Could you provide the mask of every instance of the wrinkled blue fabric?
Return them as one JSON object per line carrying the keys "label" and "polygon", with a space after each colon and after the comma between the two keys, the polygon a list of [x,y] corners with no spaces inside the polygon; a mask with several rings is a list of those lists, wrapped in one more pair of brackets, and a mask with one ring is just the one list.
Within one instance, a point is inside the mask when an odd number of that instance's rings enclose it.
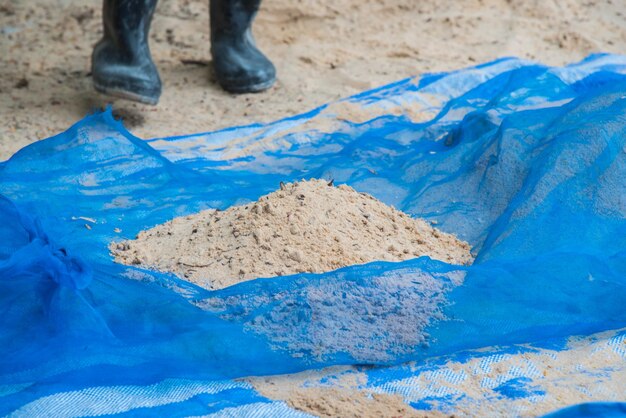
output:
{"label": "wrinkled blue fabric", "polygon": [[587,403],[576,405],[545,415],[544,418],[585,418],[589,417],[602,418],[619,418],[626,417],[626,403],[606,403],[599,402],[595,403]]}
{"label": "wrinkled blue fabric", "polygon": [[[421,110],[433,116],[419,122],[404,114],[391,113],[360,123],[343,121],[331,133],[301,127],[333,111],[327,107],[268,125],[255,125],[200,135],[145,141],[131,136],[109,111],[88,116],[66,132],[24,148],[0,166],[0,322],[0,413],[18,411],[50,396],[99,385],[151,385],[164,379],[221,380],[250,375],[275,374],[337,364],[393,364],[487,346],[544,342],[626,326],[626,100],[626,59],[602,54],[570,67],[554,68],[509,58],[462,71],[406,80],[347,99],[350,104],[365,107],[376,103],[402,105],[422,99]],[[251,281],[218,291],[204,290],[168,274],[114,264],[107,245],[178,216],[247,202],[277,188],[279,183],[302,178],[325,178],[350,185],[404,211],[437,223],[437,227],[470,242],[477,262],[468,268],[422,258],[396,263],[377,262],[322,274],[304,274]],[[220,159],[231,141],[243,138],[252,143],[264,141],[280,146],[250,149],[246,155]],[[182,402],[176,411],[181,415],[213,412],[209,404]],[[203,145],[212,144],[212,152],[203,152]]]}

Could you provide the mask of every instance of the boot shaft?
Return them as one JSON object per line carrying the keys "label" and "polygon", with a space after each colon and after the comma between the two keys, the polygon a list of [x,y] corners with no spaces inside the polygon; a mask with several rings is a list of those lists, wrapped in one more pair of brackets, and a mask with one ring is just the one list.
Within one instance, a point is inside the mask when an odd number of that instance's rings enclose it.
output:
{"label": "boot shaft", "polygon": [[121,51],[125,52],[130,56],[145,52],[148,47],[148,41],[150,26],[157,2],[157,0],[103,0],[103,15],[104,37]]}
{"label": "boot shaft", "polygon": [[249,30],[253,20],[260,6],[261,0],[210,0],[210,16],[211,38],[212,40],[223,35],[231,37],[245,36],[245,33]]}

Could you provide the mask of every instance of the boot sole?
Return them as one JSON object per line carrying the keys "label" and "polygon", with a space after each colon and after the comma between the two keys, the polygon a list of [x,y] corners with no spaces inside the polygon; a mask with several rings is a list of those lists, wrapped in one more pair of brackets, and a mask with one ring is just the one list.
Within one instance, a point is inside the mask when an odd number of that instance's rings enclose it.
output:
{"label": "boot sole", "polygon": [[112,87],[106,87],[94,82],[93,85],[96,91],[100,93],[112,96],[119,98],[141,103],[149,105],[157,105],[159,98],[159,96],[154,97],[154,96],[143,95],[138,93],[118,88]]}
{"label": "boot sole", "polygon": [[239,94],[252,93],[256,93],[264,91],[272,87],[275,83],[277,79],[271,79],[271,80],[251,85],[242,86],[240,83],[232,82],[233,83],[223,82],[219,83],[222,88],[226,91],[232,93]]}

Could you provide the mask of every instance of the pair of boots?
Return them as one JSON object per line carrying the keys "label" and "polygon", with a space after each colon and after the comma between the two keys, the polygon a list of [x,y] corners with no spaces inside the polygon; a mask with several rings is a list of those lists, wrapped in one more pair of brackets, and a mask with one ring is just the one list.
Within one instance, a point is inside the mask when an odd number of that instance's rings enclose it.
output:
{"label": "pair of boots", "polygon": [[[161,81],[155,65],[152,60],[148,44],[149,31],[157,0],[104,0],[103,9],[104,36],[95,46],[92,57],[92,73],[94,86],[97,91],[148,104],[156,104],[161,94]],[[259,92],[272,86],[275,81],[275,67],[256,47],[251,31],[251,24],[262,0],[210,0],[211,52],[216,76],[219,83],[225,90],[235,93]]]}

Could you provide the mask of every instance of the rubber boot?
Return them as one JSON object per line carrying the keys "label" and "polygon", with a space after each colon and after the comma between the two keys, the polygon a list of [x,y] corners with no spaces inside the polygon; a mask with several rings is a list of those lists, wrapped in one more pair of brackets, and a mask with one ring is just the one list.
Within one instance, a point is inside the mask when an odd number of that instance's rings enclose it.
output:
{"label": "rubber boot", "polygon": [[276,79],[276,71],[274,66],[265,55],[257,49],[251,30],[251,25],[262,0],[210,0],[211,48],[214,69],[218,82],[224,90],[234,93],[247,93],[263,91],[271,87]]}
{"label": "rubber boot", "polygon": [[148,104],[156,104],[161,94],[161,81],[156,68],[152,60],[148,44],[148,38],[151,20],[158,0],[103,0],[103,11],[104,36],[95,46],[92,56],[92,73],[94,86],[97,91],[119,97]]}

